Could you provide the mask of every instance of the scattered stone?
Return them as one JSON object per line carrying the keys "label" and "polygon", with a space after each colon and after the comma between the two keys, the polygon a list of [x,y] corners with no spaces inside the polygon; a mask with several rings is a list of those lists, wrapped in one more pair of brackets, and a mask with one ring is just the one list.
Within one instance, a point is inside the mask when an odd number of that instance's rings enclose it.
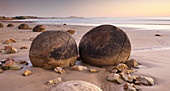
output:
{"label": "scattered stone", "polygon": [[18,27],[18,29],[29,29],[29,26],[26,24],[20,24]]}
{"label": "scattered stone", "polygon": [[32,41],[36,38],[33,37],[28,40]]}
{"label": "scattered stone", "polygon": [[0,28],[4,28],[4,24],[2,23],[0,23]]}
{"label": "scattered stone", "polygon": [[46,31],[46,28],[42,25],[38,25],[33,28],[33,32],[42,32]]}
{"label": "scattered stone", "polygon": [[61,74],[65,72],[63,68],[61,67],[56,67],[55,69],[54,67],[54,71]]}
{"label": "scattered stone", "polygon": [[100,72],[95,69],[89,69],[89,72],[94,73]]}
{"label": "scattered stone", "polygon": [[16,40],[14,39],[9,39],[11,40],[7,40],[3,43],[5,44],[14,43],[16,43]]}
{"label": "scattered stone", "polygon": [[62,79],[63,78],[59,77],[58,78],[51,80],[50,79],[47,83],[47,85],[53,85],[58,83],[62,81]]}
{"label": "scattered stone", "polygon": [[77,80],[70,80],[72,81],[68,81],[60,83],[56,86],[51,88],[51,91],[102,91],[99,87],[91,83],[85,81]]}
{"label": "scattered stone", "polygon": [[124,73],[125,72],[121,72],[120,74],[124,81],[129,82],[133,82],[133,78],[132,75]]}
{"label": "scattered stone", "polygon": [[127,70],[129,70],[128,66],[125,64],[121,63],[116,66],[118,71],[122,71],[120,72]]}
{"label": "scattered stone", "polygon": [[155,83],[154,79],[150,77],[140,76],[136,78],[135,84],[139,84],[140,86],[140,84],[144,85],[151,86],[155,85]]}
{"label": "scattered stone", "polygon": [[2,44],[8,44],[12,43],[11,40],[7,40]]}
{"label": "scattered stone", "polygon": [[39,67],[47,69],[54,69],[56,67],[61,67],[63,68],[71,66],[75,64],[78,54],[77,46],[75,41],[71,35],[66,32],[62,31],[45,31],[37,36],[34,40],[31,46],[29,53],[29,57],[31,62],[35,67]]}
{"label": "scattered stone", "polygon": [[[7,59],[2,59],[0,62],[3,63],[4,63],[9,60],[11,60],[11,58],[5,58]],[[12,60],[13,60],[13,59],[12,58]]]}
{"label": "scattered stone", "polygon": [[116,66],[110,66],[112,67],[107,67],[107,71],[108,70],[112,73],[117,73],[118,71]]}
{"label": "scattered stone", "polygon": [[70,30],[72,29],[66,31],[71,34],[75,34],[76,33],[75,30]]}
{"label": "scattered stone", "polygon": [[16,48],[9,46],[5,46],[4,51],[3,49],[2,54],[8,54],[17,53],[18,52]]}
{"label": "scattered stone", "polygon": [[129,91],[139,91],[139,88],[135,85],[132,83],[126,83],[124,86],[124,90]]}
{"label": "scattered stone", "polygon": [[4,70],[0,69],[0,73],[3,73],[3,71]]}
{"label": "scattered stone", "polygon": [[72,66],[72,70],[79,71],[81,71],[85,69],[86,71],[87,69],[87,67],[83,66],[78,65],[80,66],[76,65],[73,65],[75,66]]}
{"label": "scattered stone", "polygon": [[18,62],[14,62],[16,61],[12,59],[8,59],[5,63],[2,68],[4,70],[9,70],[7,69],[14,70],[18,70],[23,68],[22,65],[21,66]]}
{"label": "scattered stone", "polygon": [[26,70],[23,75],[23,76],[27,76],[33,73],[29,70]]}
{"label": "scattered stone", "polygon": [[8,24],[7,27],[14,27],[14,24]]}
{"label": "scattered stone", "polygon": [[22,47],[19,49],[28,49],[28,47]]}
{"label": "scattered stone", "polygon": [[19,63],[21,64],[25,64],[26,66],[30,64],[28,62],[24,60],[20,60]]}
{"label": "scattered stone", "polygon": [[120,63],[125,63],[128,59],[130,55],[131,51],[131,45],[128,37],[124,31],[114,26],[110,25],[103,25],[96,27],[91,30],[84,35],[80,42],[79,47],[79,53],[82,59],[82,61],[88,63],[92,65],[99,66],[111,66],[116,65]]}
{"label": "scattered stone", "polygon": [[137,59],[131,59],[125,62],[125,64],[129,67],[135,67],[139,65],[136,60]]}
{"label": "scattered stone", "polygon": [[107,78],[108,81],[115,82],[120,84],[124,82],[120,75],[116,73],[112,73],[108,75]]}
{"label": "scattered stone", "polygon": [[162,36],[159,34],[155,34],[155,36]]}

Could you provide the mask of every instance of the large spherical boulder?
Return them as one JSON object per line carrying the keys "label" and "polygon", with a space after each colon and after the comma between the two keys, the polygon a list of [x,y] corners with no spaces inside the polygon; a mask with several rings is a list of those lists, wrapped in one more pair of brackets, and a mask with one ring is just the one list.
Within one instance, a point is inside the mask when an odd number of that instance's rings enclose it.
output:
{"label": "large spherical boulder", "polygon": [[33,32],[42,32],[46,31],[46,28],[42,25],[38,25],[33,28]]}
{"label": "large spherical boulder", "polygon": [[37,67],[41,67],[47,69],[54,69],[56,67],[68,67],[74,65],[78,55],[78,52],[76,43],[72,36],[68,33],[63,31],[47,31],[38,35],[34,40],[31,46],[29,53],[29,57],[31,62],[33,66]]}
{"label": "large spherical boulder", "polygon": [[91,83],[85,81],[77,80],[70,80],[72,81],[68,81],[60,83],[55,87],[53,87],[49,90],[52,91],[102,91],[99,87]]}
{"label": "large spherical boulder", "polygon": [[14,24],[8,24],[7,27],[14,27]]}
{"label": "large spherical boulder", "polygon": [[0,23],[0,28],[4,28],[4,24],[2,23]]}
{"label": "large spherical boulder", "polygon": [[26,24],[20,24],[18,27],[18,29],[29,29],[29,26]]}
{"label": "large spherical boulder", "polygon": [[79,52],[81,57],[83,61],[84,62],[97,66],[107,66],[116,65],[120,63],[123,63],[128,60],[129,57],[131,52],[131,45],[128,37],[125,32],[124,32],[120,29],[114,26],[110,25],[102,25],[97,27],[96,27],[91,30],[84,35],[80,42],[79,47]]}

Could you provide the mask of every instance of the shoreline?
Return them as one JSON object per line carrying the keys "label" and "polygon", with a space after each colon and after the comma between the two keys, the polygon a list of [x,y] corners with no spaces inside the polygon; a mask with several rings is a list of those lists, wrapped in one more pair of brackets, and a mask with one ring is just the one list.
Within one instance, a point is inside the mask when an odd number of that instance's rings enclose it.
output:
{"label": "shoreline", "polygon": [[[140,30],[140,31],[133,28],[120,27],[120,29],[124,30],[127,34],[129,38],[132,45],[132,50],[130,58],[132,58],[136,59],[139,63],[143,65],[143,68],[137,69],[136,68],[137,72],[134,73],[137,75],[144,75],[152,77],[157,80],[156,81],[156,85],[152,86],[138,86],[144,91],[152,91],[150,90],[158,91],[162,90],[169,91],[170,87],[167,86],[170,84],[170,77],[169,79],[170,74],[169,72],[170,66],[170,62],[169,60],[170,58],[168,54],[170,53],[170,31],[159,31],[160,36],[156,36],[154,35],[158,32],[154,30],[150,30],[146,31]],[[54,86],[47,86],[45,83],[49,80],[53,79],[59,76],[63,76],[61,77],[65,80],[63,81],[74,80],[82,80],[90,82],[100,87],[105,89],[108,85],[109,87],[116,91],[124,91],[123,88],[123,84],[117,84],[110,82],[106,81],[105,77],[107,73],[105,69],[86,64],[84,65],[90,68],[94,68],[100,71],[99,73],[92,74],[85,71],[81,72],[72,71],[66,69],[66,73],[62,74],[62,75],[56,73],[50,70],[46,70],[41,68],[29,66],[25,66],[23,69],[16,71],[8,70],[3,73],[0,74],[0,87],[2,91],[23,91],[21,90],[30,91],[46,91],[53,87]],[[10,27],[0,28],[0,49],[7,45],[2,43],[8,39],[12,38],[16,39],[17,43],[8,44],[17,48],[19,52],[14,54],[6,54],[0,55],[0,59],[4,59],[5,58],[10,57],[16,60],[17,61],[21,60],[25,60],[29,62],[28,53],[29,55],[29,49],[32,42],[33,41],[29,41],[29,38],[34,37],[41,33],[39,32],[32,32],[32,30],[18,30],[17,27],[20,23],[14,23],[15,27]],[[72,35],[76,42],[78,47],[81,38],[84,34],[94,27],[94,26],[69,25],[60,25],[48,24],[44,24],[47,30],[60,30],[65,31],[69,29],[73,29],[78,33]],[[161,50],[156,50],[158,49],[153,50],[136,52],[134,51],[137,50],[151,48],[165,48],[163,47],[168,47],[167,49]],[[33,74],[27,77],[23,77],[22,75],[25,69],[30,69],[33,73]],[[22,46],[26,46],[29,48],[25,50],[19,50],[19,48]],[[32,28],[36,25],[38,24],[36,23],[29,23],[28,25]],[[4,23],[6,27],[8,23]],[[101,84],[105,83],[105,85]]]}

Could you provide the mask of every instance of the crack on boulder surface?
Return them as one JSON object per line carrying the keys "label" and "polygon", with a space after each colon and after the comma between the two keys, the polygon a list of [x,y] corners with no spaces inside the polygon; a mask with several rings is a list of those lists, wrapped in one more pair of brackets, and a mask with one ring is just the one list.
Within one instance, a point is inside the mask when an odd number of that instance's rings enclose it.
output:
{"label": "crack on boulder surface", "polygon": [[126,35],[124,33],[124,38],[123,45],[121,47],[120,51],[116,60],[114,64],[115,66],[119,58],[121,53],[122,53],[122,49],[124,48],[125,43],[127,39],[126,40]]}

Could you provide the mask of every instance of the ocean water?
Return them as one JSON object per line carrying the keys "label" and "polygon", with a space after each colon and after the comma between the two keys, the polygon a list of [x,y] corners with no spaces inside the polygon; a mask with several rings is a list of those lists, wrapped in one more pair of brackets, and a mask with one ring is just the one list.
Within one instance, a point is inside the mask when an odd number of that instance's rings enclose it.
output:
{"label": "ocean water", "polygon": [[155,30],[170,30],[170,17],[99,17],[97,18],[73,18],[57,19],[33,19],[19,20],[16,21],[34,21],[38,23],[39,24],[63,24],[65,23],[71,25],[77,25],[92,26],[96,26],[104,24],[109,24],[114,25],[118,27],[123,27],[136,28],[140,30],[140,29],[145,30],[145,29],[148,30],[146,29]]}

